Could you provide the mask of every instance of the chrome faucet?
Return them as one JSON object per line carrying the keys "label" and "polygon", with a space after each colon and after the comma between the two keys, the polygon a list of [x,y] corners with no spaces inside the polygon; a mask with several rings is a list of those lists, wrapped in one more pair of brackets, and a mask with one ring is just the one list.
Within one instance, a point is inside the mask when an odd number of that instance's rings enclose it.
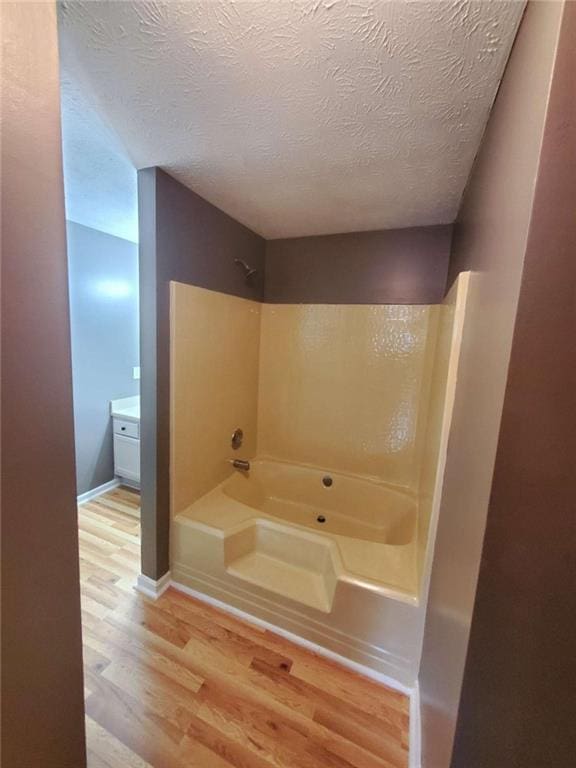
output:
{"label": "chrome faucet", "polygon": [[248,460],[236,459],[230,459],[229,461],[235,469],[247,472],[250,470],[250,463]]}

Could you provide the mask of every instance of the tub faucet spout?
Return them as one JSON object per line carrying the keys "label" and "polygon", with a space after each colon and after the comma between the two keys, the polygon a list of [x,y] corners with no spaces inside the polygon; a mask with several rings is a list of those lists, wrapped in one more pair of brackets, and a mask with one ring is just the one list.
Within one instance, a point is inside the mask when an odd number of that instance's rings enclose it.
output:
{"label": "tub faucet spout", "polygon": [[237,459],[233,459],[229,461],[235,469],[243,471],[250,471],[250,462],[246,460]]}

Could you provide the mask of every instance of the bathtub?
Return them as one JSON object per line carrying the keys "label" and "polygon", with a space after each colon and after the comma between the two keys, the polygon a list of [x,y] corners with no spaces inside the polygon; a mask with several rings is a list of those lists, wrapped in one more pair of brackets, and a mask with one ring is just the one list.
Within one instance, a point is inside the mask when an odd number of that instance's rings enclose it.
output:
{"label": "bathtub", "polygon": [[[411,679],[415,671],[403,671],[414,655],[413,638],[416,634],[417,583],[416,544],[417,499],[413,494],[371,479],[260,457],[251,460],[249,472],[227,470],[228,476],[217,486],[173,518],[171,532],[172,579],[184,587],[216,599],[393,677]],[[386,638],[385,648],[371,641]]]}
{"label": "bathtub", "polygon": [[[229,571],[255,582],[258,578],[255,568],[249,574],[248,561],[256,565],[267,588],[285,594],[297,571],[315,572],[314,563],[300,562],[299,554],[312,548],[319,563],[321,551],[331,563],[336,579],[354,581],[371,589],[397,592],[399,596],[415,596],[416,576],[414,556],[417,508],[417,499],[408,492],[391,488],[376,480],[265,458],[256,458],[250,462],[250,471],[234,471],[219,485],[188,508],[177,520],[193,522],[226,538],[226,560]],[[253,548],[243,553],[243,563],[232,563],[236,539]],[[331,587],[326,594],[330,599],[313,602],[320,610],[331,611],[334,591]],[[299,596],[295,587],[289,596],[309,604],[318,590]],[[273,538],[279,542],[271,553],[268,543]],[[279,578],[272,578],[272,559],[277,561],[274,572]]]}
{"label": "bathtub", "polygon": [[416,501],[405,492],[400,492],[373,480],[291,463],[262,459],[251,461],[249,472],[237,471],[222,484],[222,491],[224,495],[268,516],[327,535],[390,545],[406,545],[412,541],[415,533]]}

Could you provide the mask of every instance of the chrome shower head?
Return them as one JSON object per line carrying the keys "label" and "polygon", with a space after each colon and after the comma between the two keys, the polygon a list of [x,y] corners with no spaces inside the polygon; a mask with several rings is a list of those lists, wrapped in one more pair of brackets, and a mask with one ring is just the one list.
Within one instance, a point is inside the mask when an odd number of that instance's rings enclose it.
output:
{"label": "chrome shower head", "polygon": [[257,274],[258,270],[249,266],[244,260],[238,258],[234,258],[234,263],[241,267],[244,271],[246,282],[250,279],[252,275]]}

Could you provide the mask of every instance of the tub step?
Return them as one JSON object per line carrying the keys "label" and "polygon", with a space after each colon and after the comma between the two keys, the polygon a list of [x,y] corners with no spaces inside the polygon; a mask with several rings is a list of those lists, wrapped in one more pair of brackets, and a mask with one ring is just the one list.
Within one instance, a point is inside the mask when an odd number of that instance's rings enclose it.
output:
{"label": "tub step", "polygon": [[310,607],[326,613],[331,611],[339,570],[332,548],[328,542],[316,536],[266,521],[258,520],[225,537],[225,563],[227,572],[231,575]]}
{"label": "tub step", "polygon": [[301,603],[324,612],[330,612],[332,602],[326,586],[324,577],[320,574],[295,567],[262,553],[254,552],[240,558],[232,563],[227,569],[228,573],[235,576]]}

